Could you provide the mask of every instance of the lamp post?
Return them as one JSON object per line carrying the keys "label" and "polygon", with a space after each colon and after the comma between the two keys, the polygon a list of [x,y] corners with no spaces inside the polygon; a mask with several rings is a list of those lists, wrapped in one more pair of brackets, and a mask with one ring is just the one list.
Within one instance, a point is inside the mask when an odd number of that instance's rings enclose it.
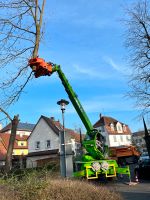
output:
{"label": "lamp post", "polygon": [[60,159],[61,171],[61,175],[64,177],[66,177],[66,158],[65,143],[65,121],[64,114],[66,105],[67,105],[70,103],[66,100],[62,99],[56,103],[59,105],[60,105],[60,106],[62,113],[63,129],[62,133],[60,135],[61,144],[60,155]]}

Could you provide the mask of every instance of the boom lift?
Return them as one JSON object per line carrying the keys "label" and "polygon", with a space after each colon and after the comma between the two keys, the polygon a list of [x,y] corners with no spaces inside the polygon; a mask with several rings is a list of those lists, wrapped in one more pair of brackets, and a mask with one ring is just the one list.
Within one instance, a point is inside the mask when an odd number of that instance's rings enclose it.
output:
{"label": "boom lift", "polygon": [[69,98],[78,114],[84,125],[87,131],[86,137],[85,138],[83,142],[83,145],[87,152],[83,155],[82,160],[77,162],[80,166],[80,170],[74,172],[74,176],[79,177],[87,177],[87,179],[91,179],[98,178],[100,174],[101,175],[105,175],[107,177],[115,177],[117,173],[118,174],[126,174],[130,176],[130,171],[128,166],[123,168],[119,167],[118,166],[117,162],[114,160],[108,159],[108,148],[105,144],[105,142],[104,138],[98,130],[93,128],[93,127],[79,100],[61,69],[59,65],[51,63],[45,62],[44,59],[40,58],[36,57],[38,58],[33,58],[29,60],[29,65],[32,69],[36,78],[40,77],[41,76],[50,76],[55,72],[57,72],[59,77],[60,78],[65,89],[69,97]]}

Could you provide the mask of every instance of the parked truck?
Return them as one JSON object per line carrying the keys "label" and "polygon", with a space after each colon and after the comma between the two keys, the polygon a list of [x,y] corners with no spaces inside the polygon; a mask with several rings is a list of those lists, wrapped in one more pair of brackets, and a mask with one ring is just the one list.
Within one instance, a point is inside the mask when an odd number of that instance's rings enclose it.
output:
{"label": "parked truck", "polygon": [[62,71],[59,65],[48,62],[46,62],[41,58],[36,57],[38,58],[33,58],[29,60],[29,66],[31,67],[34,74],[36,78],[43,76],[51,76],[53,73],[57,72],[58,75],[68,95],[68,96],[74,107],[85,127],[87,131],[85,138],[83,142],[83,145],[85,152],[81,160],[80,160],[75,163],[76,167],[76,171],[74,172],[74,176],[77,177],[85,177],[88,179],[95,179],[102,175],[106,177],[114,177],[118,175],[116,174],[126,174],[130,176],[130,171],[128,166],[124,167],[119,167],[115,159],[108,159],[108,148],[105,144],[105,140],[100,131],[94,128],[90,121],[81,104],[75,92],[74,92],[65,75]]}
{"label": "parked truck", "polygon": [[115,159],[118,163],[120,165],[135,163],[137,162],[140,156],[140,153],[135,146],[129,145],[131,146],[126,146],[110,147],[109,149],[110,153],[109,154],[111,159]]}

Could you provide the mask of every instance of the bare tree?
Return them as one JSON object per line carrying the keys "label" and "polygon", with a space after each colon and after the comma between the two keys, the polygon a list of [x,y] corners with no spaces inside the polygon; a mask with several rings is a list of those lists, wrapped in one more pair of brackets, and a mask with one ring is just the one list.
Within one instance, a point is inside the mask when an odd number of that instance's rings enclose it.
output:
{"label": "bare tree", "polygon": [[16,135],[17,127],[19,120],[19,116],[17,115],[12,119],[6,111],[7,107],[18,100],[25,87],[28,82],[32,77],[32,72],[29,73],[28,68],[28,59],[38,56],[39,45],[41,40],[42,34],[42,26],[44,10],[46,0],[4,0],[0,2],[0,68],[1,72],[0,83],[0,92],[1,96],[0,103],[0,109],[7,117],[11,122],[12,126],[11,130],[11,134],[6,159],[6,166],[5,168],[7,173],[11,168],[12,158],[12,154]]}
{"label": "bare tree", "polygon": [[132,5],[132,7],[126,10],[127,12],[127,20],[125,20],[126,28],[127,26],[126,39],[126,47],[128,48],[129,52],[129,60],[133,71],[130,77],[129,85],[131,90],[130,89],[129,96],[136,99],[136,104],[139,108],[143,110],[143,114],[149,112],[150,104],[150,3],[146,0],[142,0],[138,2]]}
{"label": "bare tree", "polygon": [[44,8],[46,0],[4,0],[0,2],[0,61],[0,67],[2,72],[0,79],[0,92],[3,93],[3,99],[0,100],[2,106],[8,106],[18,100],[23,90],[28,82],[32,78],[32,74],[28,69],[28,59],[32,57],[37,57],[41,38],[42,34],[42,24],[43,20]]}
{"label": "bare tree", "polygon": [[5,172],[8,173],[9,173],[12,168],[12,155],[15,141],[17,129],[19,121],[19,115],[15,115],[13,118],[13,120],[10,116],[6,111],[1,108],[0,107],[0,111],[4,113],[4,114],[11,122],[11,132],[10,136],[9,143],[6,156],[5,168]]}

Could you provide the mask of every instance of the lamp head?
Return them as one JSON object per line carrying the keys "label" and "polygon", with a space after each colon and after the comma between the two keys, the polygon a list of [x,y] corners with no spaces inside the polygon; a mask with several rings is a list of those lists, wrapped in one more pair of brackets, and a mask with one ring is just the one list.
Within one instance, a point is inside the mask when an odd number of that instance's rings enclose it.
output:
{"label": "lamp head", "polygon": [[62,111],[66,110],[65,109],[65,106],[69,104],[69,102],[67,100],[63,99],[62,99],[56,103],[59,105],[60,105]]}

